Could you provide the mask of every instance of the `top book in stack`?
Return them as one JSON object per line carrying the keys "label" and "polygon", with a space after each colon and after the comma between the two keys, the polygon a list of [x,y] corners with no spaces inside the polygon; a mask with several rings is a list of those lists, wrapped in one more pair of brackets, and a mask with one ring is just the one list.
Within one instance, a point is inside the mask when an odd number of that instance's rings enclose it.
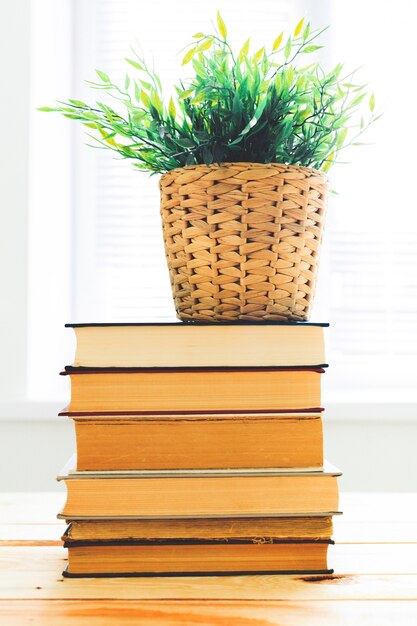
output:
{"label": "top book in stack", "polygon": [[175,322],[171,323],[101,324],[66,324],[74,329],[77,342],[76,352],[73,368],[123,368],[240,367],[325,367],[323,328],[329,324],[315,323],[280,322],[209,324],[189,324]]}

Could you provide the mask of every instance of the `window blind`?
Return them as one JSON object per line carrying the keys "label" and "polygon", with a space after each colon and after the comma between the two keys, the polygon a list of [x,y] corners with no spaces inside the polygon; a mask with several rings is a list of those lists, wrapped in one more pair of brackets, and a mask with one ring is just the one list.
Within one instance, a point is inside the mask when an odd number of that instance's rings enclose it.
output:
{"label": "window blind", "polygon": [[331,182],[338,195],[330,200],[327,239],[327,305],[332,326],[329,359],[333,366],[329,371],[330,384],[338,388],[368,389],[381,399],[386,389],[394,390],[391,399],[400,402],[415,388],[415,361],[417,354],[417,232],[416,203],[406,182],[414,179],[414,149],[417,138],[417,128],[407,125],[406,112],[417,94],[415,84],[409,80],[410,60],[417,57],[417,43],[413,31],[417,10],[415,3],[399,0],[393,9],[392,3],[350,1],[334,0],[331,4],[331,55],[334,62],[345,59],[347,68],[358,68],[357,79],[369,83],[369,92],[375,91],[377,106],[383,115],[361,140],[368,145],[348,148],[342,160],[347,163],[336,166],[331,175]]}

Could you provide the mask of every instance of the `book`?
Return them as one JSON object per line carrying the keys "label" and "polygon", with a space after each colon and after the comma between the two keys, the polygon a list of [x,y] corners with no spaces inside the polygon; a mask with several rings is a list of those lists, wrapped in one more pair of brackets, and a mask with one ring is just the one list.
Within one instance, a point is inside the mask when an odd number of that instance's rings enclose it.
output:
{"label": "book", "polygon": [[68,548],[68,566],[64,576],[88,576],[177,575],[275,573],[328,573],[327,558],[328,546],[332,541],[259,543],[231,542],[176,542],[172,540],[160,541],[152,544],[129,540],[122,543],[66,542],[63,546]]}
{"label": "book", "polygon": [[148,519],[125,519],[119,518],[75,520],[71,520],[63,539],[68,542],[75,541],[116,541],[131,540],[154,541],[166,539],[183,540],[202,540],[223,541],[232,539],[256,543],[269,543],[274,540],[307,540],[331,539],[333,532],[332,516],[316,516],[314,517],[272,517],[266,518],[260,517],[224,518]]}
{"label": "book", "polygon": [[77,450],[77,470],[187,469],[234,468],[292,468],[303,467],[320,468],[323,464],[323,447],[322,424],[320,413],[264,414],[197,414],[110,416],[74,416]]}
{"label": "book", "polygon": [[217,411],[222,412],[265,411],[282,412],[289,410],[301,411],[319,409],[321,400],[320,375],[325,371],[321,368],[217,368],[125,369],[92,369],[68,367],[62,374],[71,376],[71,401],[69,407],[61,414],[82,413],[114,413],[173,412]]}
{"label": "book", "polygon": [[152,324],[66,324],[74,329],[76,337],[76,353],[73,365],[79,367],[172,367],[191,366],[195,367],[220,366],[321,366],[325,365],[323,329],[327,324],[268,322],[257,323],[193,324],[176,322]]}
{"label": "book", "polygon": [[103,518],[116,516],[139,518],[226,517],[248,517],[332,515],[338,508],[338,496],[337,477],[341,474],[336,468],[325,463],[323,471],[316,472],[265,470],[149,470],[122,472],[80,472],[67,467],[57,480],[64,480],[67,488],[67,500],[59,516],[64,519]]}

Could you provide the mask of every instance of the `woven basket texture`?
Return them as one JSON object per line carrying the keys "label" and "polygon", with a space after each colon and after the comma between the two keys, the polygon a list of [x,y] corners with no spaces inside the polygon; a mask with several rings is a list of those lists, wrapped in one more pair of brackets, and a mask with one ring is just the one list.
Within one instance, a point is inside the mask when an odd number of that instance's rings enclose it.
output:
{"label": "woven basket texture", "polygon": [[321,240],[328,187],[326,177],[322,172],[304,167],[280,164],[239,163],[206,166],[198,165],[175,169],[161,176],[161,211],[165,249],[177,315],[180,319],[211,322],[242,320],[307,320],[310,314],[316,283],[319,247]]}

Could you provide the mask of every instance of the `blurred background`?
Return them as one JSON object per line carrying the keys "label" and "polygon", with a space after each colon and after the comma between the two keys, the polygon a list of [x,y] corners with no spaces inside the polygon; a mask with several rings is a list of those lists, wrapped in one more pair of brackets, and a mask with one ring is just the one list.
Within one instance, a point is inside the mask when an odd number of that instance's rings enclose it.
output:
{"label": "blurred background", "polygon": [[169,320],[174,316],[159,219],[158,176],[149,177],[107,153],[86,147],[90,141],[73,122],[35,109],[70,97],[91,101],[100,96],[86,87],[85,79],[94,80],[95,67],[105,71],[116,82],[123,79],[127,68],[124,60],[133,46],[155,65],[169,98],[171,85],[187,73],[178,53],[197,31],[210,32],[218,8],[227,24],[231,42],[239,48],[250,34],[254,49],[271,43],[282,30],[291,30],[303,15],[316,28],[327,26],[321,60],[329,68],[342,60],[347,71],[359,67],[357,80],[367,82],[383,115],[363,140],[371,144],[346,151],[346,162],[331,169],[331,184],[338,194],[331,196],[313,321],[330,321],[327,350],[330,367],[325,376],[325,445],[328,458],[344,471],[342,490],[409,491],[417,489],[417,403],[415,391],[417,376],[417,202],[413,187],[417,133],[415,119],[416,2],[411,1],[344,0],[199,0],[144,2],[136,0],[17,0],[2,3],[0,49],[1,100],[1,235],[0,258],[1,301],[0,346],[0,491],[62,490],[54,478],[75,447],[72,423],[55,415],[69,401],[68,381],[57,374],[72,361],[74,348],[72,330],[63,328],[65,322]]}

